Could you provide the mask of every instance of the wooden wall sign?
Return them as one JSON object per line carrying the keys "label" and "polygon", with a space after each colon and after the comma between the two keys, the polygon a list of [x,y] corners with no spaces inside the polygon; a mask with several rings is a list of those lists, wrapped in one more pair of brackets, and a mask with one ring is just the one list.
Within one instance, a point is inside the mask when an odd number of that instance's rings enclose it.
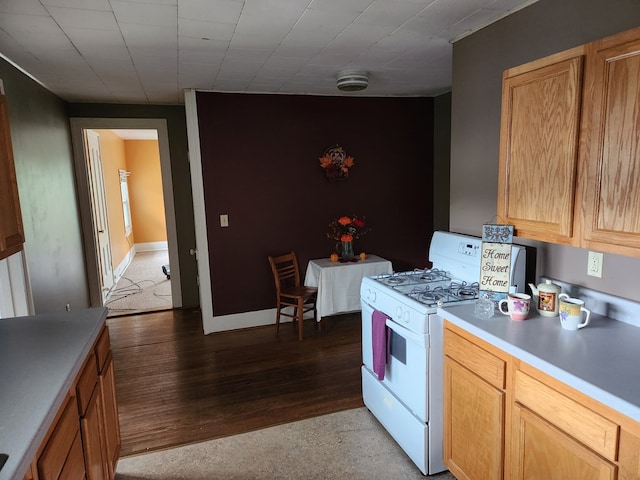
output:
{"label": "wooden wall sign", "polygon": [[488,293],[491,299],[495,301],[505,298],[510,289],[512,244],[513,234],[513,226],[507,225],[484,225],[483,229],[480,278],[479,282],[481,295]]}

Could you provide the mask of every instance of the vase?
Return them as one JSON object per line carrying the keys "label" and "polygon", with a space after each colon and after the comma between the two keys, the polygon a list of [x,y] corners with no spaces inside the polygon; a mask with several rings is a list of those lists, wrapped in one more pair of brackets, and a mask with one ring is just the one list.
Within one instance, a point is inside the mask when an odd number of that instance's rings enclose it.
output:
{"label": "vase", "polygon": [[341,258],[346,260],[350,260],[354,258],[353,242],[351,241],[347,241],[349,242],[340,242],[339,246],[340,248],[339,249],[341,254]]}

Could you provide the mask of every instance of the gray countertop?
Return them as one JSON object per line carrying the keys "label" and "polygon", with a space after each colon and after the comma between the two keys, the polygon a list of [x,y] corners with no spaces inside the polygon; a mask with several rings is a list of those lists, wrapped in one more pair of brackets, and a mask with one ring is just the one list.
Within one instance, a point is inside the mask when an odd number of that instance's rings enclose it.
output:
{"label": "gray countertop", "polygon": [[107,309],[103,308],[4,319],[0,319],[0,453],[8,454],[9,458],[0,472],[0,480],[23,478],[34,456],[93,344],[106,321]]}
{"label": "gray countertop", "polygon": [[559,317],[543,317],[532,311],[526,321],[514,321],[498,312],[493,318],[486,320],[479,319],[473,314],[474,304],[438,309],[441,316],[495,346],[637,421],[640,421],[640,369],[638,365],[640,358],[640,328],[635,326],[592,313],[589,325],[577,331],[567,331],[561,327]]}

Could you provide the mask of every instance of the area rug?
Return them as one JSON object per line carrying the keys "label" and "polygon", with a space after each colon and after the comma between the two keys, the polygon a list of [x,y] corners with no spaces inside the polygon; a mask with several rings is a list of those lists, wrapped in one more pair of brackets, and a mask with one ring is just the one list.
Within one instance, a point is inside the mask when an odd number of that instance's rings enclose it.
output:
{"label": "area rug", "polygon": [[[366,408],[358,408],[219,439],[120,459],[116,476],[116,480],[167,480],[171,479],[206,480],[316,479],[331,480],[347,479],[351,480],[390,479],[425,480],[423,475]],[[440,480],[456,480],[450,473],[446,472],[428,478]]]}

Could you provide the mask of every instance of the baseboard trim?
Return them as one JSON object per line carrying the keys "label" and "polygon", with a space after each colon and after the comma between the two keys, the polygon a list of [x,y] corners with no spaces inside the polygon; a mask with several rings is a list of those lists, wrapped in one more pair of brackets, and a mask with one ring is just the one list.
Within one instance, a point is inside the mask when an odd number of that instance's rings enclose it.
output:
{"label": "baseboard trim", "polygon": [[[275,325],[276,308],[249,312],[203,318],[203,326],[204,334],[261,326],[270,325]],[[281,316],[281,323],[288,323],[293,320],[289,317]],[[307,312],[304,318],[312,318],[312,312]]]}
{"label": "baseboard trim", "polygon": [[156,242],[136,243],[134,246],[136,252],[159,251],[157,250],[168,250],[168,241],[159,241],[161,242]]}
{"label": "baseboard trim", "polygon": [[130,264],[134,257],[136,252],[136,245],[133,246],[127,253],[119,265],[115,268],[114,273],[114,287],[118,282],[121,278],[127,268]]}

